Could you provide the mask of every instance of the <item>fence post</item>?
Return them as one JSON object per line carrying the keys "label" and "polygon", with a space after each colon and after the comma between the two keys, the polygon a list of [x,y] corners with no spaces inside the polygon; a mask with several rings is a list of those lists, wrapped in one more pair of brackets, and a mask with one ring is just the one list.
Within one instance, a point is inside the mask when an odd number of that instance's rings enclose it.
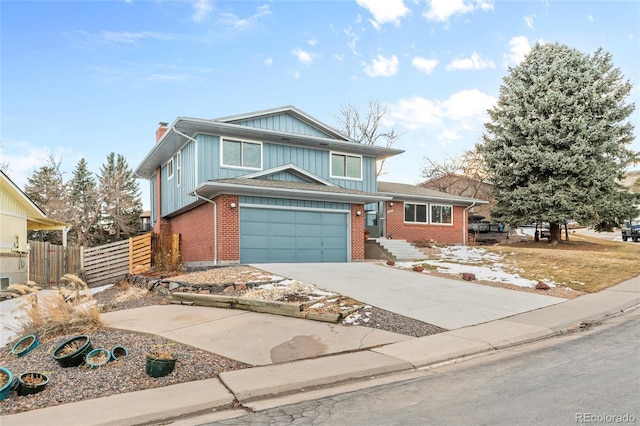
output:
{"label": "fence post", "polygon": [[50,267],[50,244],[47,240],[45,243],[45,259],[44,276],[45,280],[44,284],[47,288],[48,287],[50,283],[51,272]]}

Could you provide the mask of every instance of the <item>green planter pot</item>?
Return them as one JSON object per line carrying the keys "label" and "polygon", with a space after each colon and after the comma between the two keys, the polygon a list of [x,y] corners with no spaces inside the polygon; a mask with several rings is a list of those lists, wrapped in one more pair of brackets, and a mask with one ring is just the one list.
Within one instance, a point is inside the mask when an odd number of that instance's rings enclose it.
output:
{"label": "green planter pot", "polygon": [[12,354],[17,355],[19,358],[26,355],[39,346],[40,343],[38,338],[34,334],[25,336],[15,343],[11,350]]}
{"label": "green planter pot", "polygon": [[[61,343],[54,351],[52,355],[53,359],[63,368],[72,367],[76,367],[84,363],[86,355],[93,349],[89,336],[85,335],[78,335]],[[80,347],[72,353],[64,355],[60,354],[64,351],[65,346],[74,343],[78,341],[82,343]]]}
{"label": "green planter pot", "polygon": [[111,352],[111,359],[115,361],[116,361],[125,357],[128,355],[128,351],[125,347],[118,345],[112,348],[110,354]]}
{"label": "green planter pot", "polygon": [[97,348],[99,349],[94,349],[87,354],[85,358],[85,362],[88,367],[92,369],[96,369],[107,364],[111,358],[111,353],[109,350],[102,348]]}
{"label": "green planter pot", "polygon": [[6,382],[0,386],[0,401],[4,400],[9,394],[12,388],[13,382],[14,380],[12,372],[6,368],[0,367],[0,373],[2,373],[7,376],[6,378]]}
{"label": "green planter pot", "polygon": [[146,374],[152,377],[157,378],[166,376],[174,370],[176,362],[176,359],[157,359],[150,356],[146,354],[146,363],[145,370]]}
{"label": "green planter pot", "polygon": [[[49,380],[45,374],[34,372],[29,372],[21,374],[18,378],[18,385],[17,392],[19,396],[23,396],[40,392],[45,389],[47,384]],[[37,379],[39,383],[32,383],[29,378]]]}

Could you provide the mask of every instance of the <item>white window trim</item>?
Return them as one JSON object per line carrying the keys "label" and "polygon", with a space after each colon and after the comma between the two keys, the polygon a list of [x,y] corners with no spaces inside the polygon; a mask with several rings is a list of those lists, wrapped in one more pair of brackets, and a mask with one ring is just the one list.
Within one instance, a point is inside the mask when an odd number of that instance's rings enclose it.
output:
{"label": "white window trim", "polygon": [[[438,226],[453,226],[454,222],[454,206],[449,204],[438,204],[434,203],[429,205],[429,220],[430,224]],[[451,210],[451,223],[433,222],[432,216],[432,212],[431,207],[434,207],[432,206],[449,207]]]}
{"label": "white window trim", "polygon": [[[428,203],[408,202],[404,202],[403,205],[403,211],[402,211],[404,223],[406,224],[419,225],[428,225],[430,220],[430,206]],[[425,206],[427,215],[426,220],[425,222],[411,221],[406,221],[405,212],[405,206],[408,204],[418,206],[418,205],[423,206]]]}
{"label": "white window trim", "polygon": [[175,156],[175,162],[176,176],[176,183],[177,187],[180,187],[181,185],[182,176],[181,171],[181,151],[178,151]]}
{"label": "white window trim", "polygon": [[174,174],[174,160],[173,155],[170,160],[166,162],[167,172],[167,179],[170,180],[173,178]]}
{"label": "white window trim", "polygon": [[[228,168],[250,170],[263,170],[264,155],[263,144],[262,142],[253,140],[227,137],[220,137],[220,167],[224,168]],[[232,141],[236,142],[256,144],[260,145],[260,166],[256,168],[252,167],[239,166],[235,165],[230,165],[224,164],[224,141]]]}
{"label": "white window trim", "polygon": [[[363,181],[363,158],[361,155],[346,153],[342,152],[330,151],[329,155],[330,177],[336,179],[343,179],[357,181]],[[360,159],[360,178],[347,177],[349,176],[334,176],[333,171],[333,163],[332,158],[333,154],[348,157],[354,157]],[[345,175],[346,175],[346,163],[345,165]]]}

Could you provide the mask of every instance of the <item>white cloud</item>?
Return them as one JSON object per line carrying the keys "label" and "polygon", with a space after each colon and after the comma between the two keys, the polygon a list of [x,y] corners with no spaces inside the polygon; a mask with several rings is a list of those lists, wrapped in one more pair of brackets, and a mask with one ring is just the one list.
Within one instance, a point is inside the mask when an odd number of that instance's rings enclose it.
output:
{"label": "white cloud", "polygon": [[317,38],[313,37],[311,39],[307,40],[307,44],[311,46],[315,46],[318,42]]}
{"label": "white cloud", "polygon": [[196,22],[201,22],[209,16],[213,9],[213,7],[210,0],[197,0],[193,5],[194,13],[192,19]]}
{"label": "white cloud", "polygon": [[263,61],[265,65],[270,66],[273,64],[273,58],[269,57],[267,58]]}
{"label": "white cloud", "polygon": [[396,105],[391,105],[389,109],[392,120],[393,118],[403,124],[408,129],[413,130],[421,128],[436,128],[442,126],[443,115],[443,111],[439,102],[430,100],[419,96],[414,96],[408,99],[400,99]]}
{"label": "white cloud", "polygon": [[1,151],[2,162],[8,162],[7,176],[19,187],[23,189],[27,182],[28,177],[32,176],[33,172],[41,167],[49,164],[48,158],[50,154],[56,159],[61,159],[62,172],[65,181],[71,178],[72,169],[81,156],[77,153],[67,148],[58,147],[54,149],[44,146],[34,146],[26,142],[4,142]]}
{"label": "white cloud", "polygon": [[396,104],[389,107],[391,119],[396,120],[408,129],[413,130],[424,128],[439,134],[439,139],[454,140],[460,138],[458,130],[473,130],[480,127],[486,119],[486,111],[495,105],[496,99],[475,89],[459,91],[453,94],[446,100],[433,100],[418,96],[414,96],[408,99],[401,99]]}
{"label": "white cloud", "polygon": [[536,16],[535,13],[534,15],[526,16],[524,18],[526,25],[530,28],[534,28],[534,20]]}
{"label": "white cloud", "polygon": [[452,16],[456,14],[463,14],[472,12],[477,9],[480,9],[484,11],[493,10],[493,0],[431,0],[429,9],[422,14],[427,20],[440,21],[447,21]]}
{"label": "white cloud", "polygon": [[367,65],[364,70],[366,74],[372,77],[376,77],[380,76],[389,77],[394,75],[398,73],[399,67],[399,61],[396,55],[386,58],[381,55],[377,55],[377,58],[373,59],[371,64]]}
{"label": "white cloud", "polygon": [[509,52],[503,56],[503,65],[506,67],[512,65],[518,65],[525,57],[531,49],[531,46],[526,36],[518,36],[513,38],[509,42]]}
{"label": "white cloud", "polygon": [[456,59],[446,66],[446,70],[467,70],[471,69],[480,70],[488,68],[494,68],[496,67],[493,61],[484,59],[478,54],[474,51],[470,58]]}
{"label": "white cloud", "polygon": [[452,95],[442,104],[447,117],[458,122],[463,129],[469,129],[478,123],[482,123],[486,117],[486,111],[492,107],[496,103],[496,99],[492,96],[483,93],[476,89],[461,91]]}
{"label": "white cloud", "polygon": [[429,59],[421,57],[415,57],[412,61],[412,65],[416,68],[423,73],[430,74],[435,68],[439,62],[438,59]]}
{"label": "white cloud", "polygon": [[[148,39],[152,39],[164,41],[169,40],[174,40],[180,37],[169,33],[161,33],[145,31],[133,32],[121,32],[103,31],[101,34],[102,39],[108,42],[130,44],[134,44],[141,40]],[[87,33],[79,33],[83,34],[87,35]]]}
{"label": "white cloud", "polygon": [[258,23],[260,19],[271,14],[270,5],[267,4],[256,7],[256,13],[255,13],[247,18],[239,18],[232,13],[224,13],[220,14],[221,19],[224,24],[237,28],[242,29],[246,29],[250,28],[254,26]]}
{"label": "white cloud", "polygon": [[360,56],[360,53],[358,53],[356,48],[356,44],[359,40],[359,37],[354,33],[350,27],[343,30],[343,31],[347,38],[348,39],[347,44],[350,49],[354,55],[359,56]]}
{"label": "white cloud", "polygon": [[291,51],[292,55],[296,56],[300,62],[306,65],[308,65],[312,63],[315,55],[309,52],[303,50],[299,48],[296,48]]}
{"label": "white cloud", "polygon": [[594,22],[595,19],[594,18],[592,15],[588,15],[588,17],[587,17],[589,21],[590,22]]}
{"label": "white cloud", "polygon": [[436,135],[436,139],[440,141],[441,141],[441,145],[447,145],[456,140],[462,139],[461,138],[461,136],[456,131],[449,129],[444,129],[443,131]]}
{"label": "white cloud", "polygon": [[400,19],[410,12],[410,11],[405,5],[403,0],[357,0],[357,4],[367,9],[373,16],[374,20],[370,20],[373,26],[378,30],[381,24],[390,23],[394,24],[396,26],[400,26]]}

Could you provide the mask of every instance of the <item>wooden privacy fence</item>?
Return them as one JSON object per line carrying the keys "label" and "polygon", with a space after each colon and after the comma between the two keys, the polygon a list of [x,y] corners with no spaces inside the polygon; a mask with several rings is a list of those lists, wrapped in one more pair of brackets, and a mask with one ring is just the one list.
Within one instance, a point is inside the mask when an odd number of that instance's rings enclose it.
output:
{"label": "wooden privacy fence", "polygon": [[67,273],[80,274],[82,269],[81,258],[81,248],[76,246],[69,246],[65,247],[47,242],[37,241],[29,241],[30,246],[29,259],[29,280],[33,281],[41,285],[50,286],[54,286],[58,285],[60,278]]}
{"label": "wooden privacy fence", "polygon": [[148,233],[143,235],[125,240],[90,248],[53,245],[47,242],[30,241],[31,246],[29,279],[41,285],[50,286],[58,285],[60,277],[66,273],[70,273],[80,276],[90,287],[111,284],[129,274],[139,274],[149,271],[152,266],[165,270],[172,265],[179,265],[180,261],[179,234],[155,235]]}
{"label": "wooden privacy fence", "polygon": [[118,279],[123,278],[129,271],[129,240],[125,240],[89,248],[84,248],[82,252],[82,264],[85,282],[92,287],[114,283]]}
{"label": "wooden privacy fence", "polygon": [[137,237],[129,238],[129,274],[135,274],[147,272],[151,267],[152,242],[151,233],[148,233]]}

